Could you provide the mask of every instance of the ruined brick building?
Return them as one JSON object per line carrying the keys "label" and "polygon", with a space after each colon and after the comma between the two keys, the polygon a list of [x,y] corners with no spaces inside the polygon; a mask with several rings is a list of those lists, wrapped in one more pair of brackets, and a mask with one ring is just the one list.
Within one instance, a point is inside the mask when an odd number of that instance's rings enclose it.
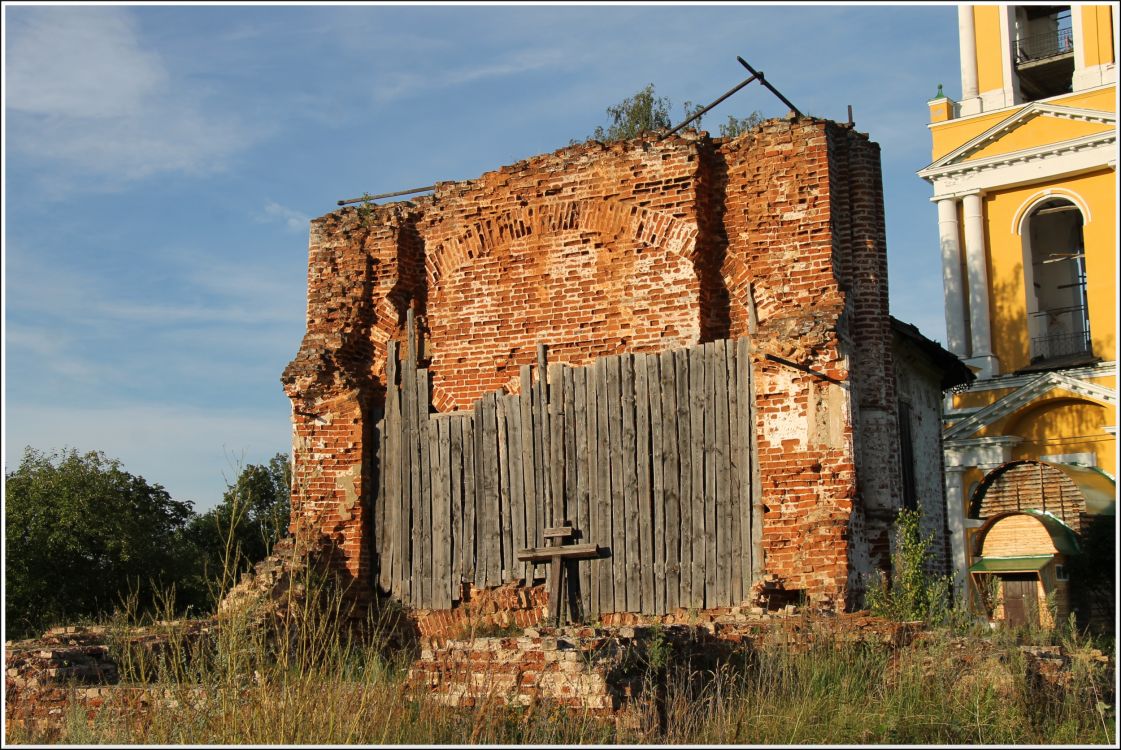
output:
{"label": "ruined brick building", "polygon": [[[746,340],[734,362],[750,371],[750,395],[720,415],[731,426],[729,448],[703,446],[716,468],[710,489],[739,470],[744,494],[706,517],[709,558],[728,521],[744,532],[729,543],[749,561],[721,573],[732,581],[728,601],[743,595],[761,574],[770,574],[811,603],[858,605],[867,572],[888,567],[889,532],[904,497],[892,324],[888,314],[887,265],[879,147],[849,125],[793,116],[769,121],[734,140],[711,139],[705,134],[574,145],[464,181],[437,184],[432,194],[407,201],[338,210],[311,222],[307,333],[281,380],[294,406],[292,529],[297,538],[323,545],[360,588],[387,590],[450,564],[439,557],[388,574],[394,505],[387,502],[387,424],[403,402],[396,353],[408,349],[405,319],[414,311],[421,339],[412,355],[422,374],[421,412],[471,419],[472,405],[498,394],[522,394],[548,374],[550,388],[571,382],[540,368],[528,376],[544,343],[550,362],[588,370],[589,397],[595,362],[625,354],[625,364],[698,345]],[[646,480],[633,527],[622,527],[622,504],[595,533],[608,536],[615,517],[615,556],[625,553],[617,534],[643,529],[643,552],[632,551],[630,568],[663,584],[672,554],[647,516],[672,529],[686,506],[662,504],[674,485],[652,431],[637,439],[637,488]],[[632,483],[616,477],[601,436],[602,478],[589,484],[575,468],[555,485],[575,488],[594,517],[608,490],[629,493]],[[457,559],[451,604],[480,547],[457,548],[456,537],[469,521],[444,493],[444,546]],[[406,545],[442,535],[432,499],[423,514],[394,518]],[[938,464],[932,484],[916,498],[943,547],[946,531]],[[511,543],[533,539],[532,517],[515,504],[514,536],[495,520],[507,561]],[[675,415],[652,406],[637,417],[643,430],[660,413],[672,435]],[[570,458],[597,439],[580,421],[576,449],[567,437]],[[473,581],[491,586],[517,574],[504,566]],[[462,454],[454,459],[453,494],[469,479]],[[933,425],[945,373],[934,373]],[[659,595],[652,611],[687,602]],[[938,445],[914,445],[912,453],[939,456]],[[507,514],[511,496],[503,490],[494,510]],[[601,612],[623,607],[609,597],[597,605]],[[478,515],[477,539],[488,536]],[[418,518],[433,526],[410,531]],[[517,472],[503,468],[503,483]]]}

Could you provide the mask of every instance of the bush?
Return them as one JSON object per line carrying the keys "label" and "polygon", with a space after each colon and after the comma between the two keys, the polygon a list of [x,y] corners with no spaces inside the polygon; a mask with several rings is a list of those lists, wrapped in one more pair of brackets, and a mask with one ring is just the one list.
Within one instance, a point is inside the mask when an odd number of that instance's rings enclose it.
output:
{"label": "bush", "polygon": [[867,604],[874,614],[898,621],[923,620],[929,622],[943,622],[952,614],[952,583],[949,576],[934,576],[930,575],[932,535],[922,536],[920,529],[920,513],[916,510],[904,510],[897,517],[895,550],[892,556],[892,575],[887,581],[881,572],[866,591]]}

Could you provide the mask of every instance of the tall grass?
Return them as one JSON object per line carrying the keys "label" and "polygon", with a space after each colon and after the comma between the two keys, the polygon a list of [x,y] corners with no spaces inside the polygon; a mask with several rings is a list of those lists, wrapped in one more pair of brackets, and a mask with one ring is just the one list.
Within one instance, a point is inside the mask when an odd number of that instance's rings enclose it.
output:
{"label": "tall grass", "polygon": [[[201,638],[172,640],[159,654],[116,646],[126,681],[143,679],[163,696],[141,712],[104,709],[89,723],[75,710],[54,741],[69,744],[606,744],[611,743],[738,744],[1112,744],[1115,738],[1110,679],[1077,657],[1091,653],[1091,644],[1072,633],[1053,635],[1076,657],[1067,689],[1052,692],[1030,682],[1023,654],[1007,636],[963,639],[941,630],[904,648],[846,642],[825,634],[810,634],[795,650],[769,639],[708,672],[673,662],[650,671],[645,691],[615,721],[541,705],[509,708],[494,700],[465,710],[446,707],[407,685],[408,651],[388,651],[386,623],[372,622],[374,635],[361,640],[347,636],[329,606],[305,609],[297,629],[279,621],[263,625],[242,614]],[[9,742],[38,742],[44,739],[12,729]]]}

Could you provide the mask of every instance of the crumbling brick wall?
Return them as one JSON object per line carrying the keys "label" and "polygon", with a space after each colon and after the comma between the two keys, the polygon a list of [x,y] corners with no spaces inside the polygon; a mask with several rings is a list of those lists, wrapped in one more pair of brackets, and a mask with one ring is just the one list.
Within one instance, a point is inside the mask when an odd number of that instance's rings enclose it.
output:
{"label": "crumbling brick wall", "polygon": [[534,362],[537,343],[548,344],[551,361],[581,366],[610,353],[659,351],[725,337],[750,336],[755,353],[758,457],[762,489],[766,570],[818,601],[851,599],[862,573],[886,562],[886,526],[899,498],[898,467],[891,465],[896,437],[879,148],[852,128],[810,118],[772,120],[733,141],[713,140],[702,134],[571,146],[462,182],[437,184],[433,195],[391,205],[343,209],[313,221],[309,256],[308,333],[282,379],[293,404],[295,474],[292,527],[298,538],[325,540],[337,552],[338,564],[369,587],[377,440],[373,427],[382,412],[386,343],[402,339],[405,310],[413,306],[424,335],[421,360],[431,371],[434,408],[444,411],[466,408],[483,393],[501,388],[516,391],[518,367]]}

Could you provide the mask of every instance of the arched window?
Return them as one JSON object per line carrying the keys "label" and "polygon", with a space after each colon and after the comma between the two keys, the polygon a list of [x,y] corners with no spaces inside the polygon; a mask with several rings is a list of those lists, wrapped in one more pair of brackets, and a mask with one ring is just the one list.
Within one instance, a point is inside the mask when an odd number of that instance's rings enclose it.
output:
{"label": "arched window", "polygon": [[1091,354],[1091,343],[1086,292],[1085,257],[1083,239],[1083,216],[1078,207],[1066,198],[1057,197],[1039,203],[1027,217],[1023,234],[1030,351],[1032,363]]}

